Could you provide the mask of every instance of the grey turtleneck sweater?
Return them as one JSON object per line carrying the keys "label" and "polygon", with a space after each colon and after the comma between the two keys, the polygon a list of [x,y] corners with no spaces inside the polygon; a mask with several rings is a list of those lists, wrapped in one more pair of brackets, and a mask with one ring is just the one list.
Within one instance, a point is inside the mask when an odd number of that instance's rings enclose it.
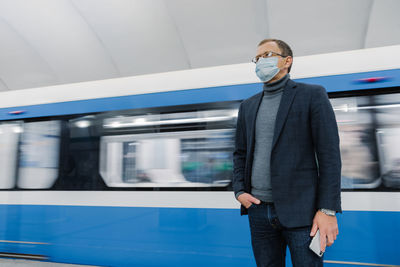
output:
{"label": "grey turtleneck sweater", "polygon": [[[289,79],[289,73],[279,80],[272,83],[265,83],[263,89],[263,96],[262,101],[260,104],[256,119],[255,130],[255,142],[254,159],[252,168],[251,183],[252,186],[251,193],[254,197],[266,202],[273,202],[270,172],[270,158],[276,118],[284,87]],[[245,192],[237,192],[236,198],[241,194]]]}

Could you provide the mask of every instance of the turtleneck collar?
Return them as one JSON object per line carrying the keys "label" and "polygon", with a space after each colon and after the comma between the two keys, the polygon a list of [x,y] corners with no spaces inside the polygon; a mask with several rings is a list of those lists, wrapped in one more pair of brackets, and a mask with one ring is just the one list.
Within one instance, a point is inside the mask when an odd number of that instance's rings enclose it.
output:
{"label": "turtleneck collar", "polygon": [[290,78],[290,76],[291,75],[287,74],[286,75],[277,81],[270,83],[264,83],[263,89],[264,91],[264,93],[272,93],[283,90],[284,87]]}

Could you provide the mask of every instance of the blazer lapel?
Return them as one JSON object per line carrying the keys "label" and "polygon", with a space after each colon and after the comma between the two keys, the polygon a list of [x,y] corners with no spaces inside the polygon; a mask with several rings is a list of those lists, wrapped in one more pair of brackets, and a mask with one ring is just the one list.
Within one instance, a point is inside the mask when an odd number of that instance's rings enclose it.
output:
{"label": "blazer lapel", "polygon": [[291,80],[289,80],[286,85],[284,89],[280,104],[278,110],[275,124],[273,140],[272,145],[272,149],[273,149],[281,133],[282,129],[284,125],[293,100],[297,91],[296,87],[296,83]]}

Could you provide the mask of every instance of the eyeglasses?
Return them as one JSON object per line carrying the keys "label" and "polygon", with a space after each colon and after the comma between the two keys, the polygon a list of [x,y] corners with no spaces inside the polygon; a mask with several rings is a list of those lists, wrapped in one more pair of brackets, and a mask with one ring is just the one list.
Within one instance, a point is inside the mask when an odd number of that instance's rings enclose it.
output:
{"label": "eyeglasses", "polygon": [[268,51],[264,53],[255,57],[251,60],[253,63],[257,63],[260,58],[265,58],[272,57],[274,55],[284,57],[288,57],[283,55],[282,55],[278,53],[270,51]]}

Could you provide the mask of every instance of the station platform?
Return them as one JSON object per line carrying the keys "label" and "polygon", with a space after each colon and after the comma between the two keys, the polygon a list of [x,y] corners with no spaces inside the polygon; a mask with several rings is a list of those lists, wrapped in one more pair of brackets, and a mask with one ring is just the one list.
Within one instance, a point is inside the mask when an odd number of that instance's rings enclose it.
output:
{"label": "station platform", "polygon": [[82,267],[99,267],[101,266],[87,265],[82,265],[68,264],[51,262],[39,261],[30,260],[14,259],[0,259],[0,266],[3,267],[54,267]]}

